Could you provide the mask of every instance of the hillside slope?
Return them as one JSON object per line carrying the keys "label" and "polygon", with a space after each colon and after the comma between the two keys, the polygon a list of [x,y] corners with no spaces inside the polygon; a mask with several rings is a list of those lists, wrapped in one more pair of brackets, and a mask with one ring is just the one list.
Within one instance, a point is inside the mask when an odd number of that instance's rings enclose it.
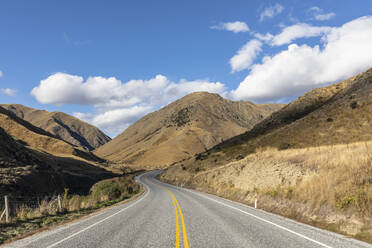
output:
{"label": "hillside slope", "polygon": [[103,145],[112,139],[110,138],[97,128],[74,117],[61,112],[50,112],[43,110],[39,110],[31,108],[18,104],[1,104],[2,107],[12,112],[21,118],[40,128],[41,128],[54,135],[74,145],[83,147],[89,150],[93,150]]}
{"label": "hillside slope", "polygon": [[204,151],[223,141],[236,135],[242,133],[251,128],[257,123],[267,116],[274,110],[280,109],[283,105],[277,104],[259,106],[249,102],[234,102],[223,98],[216,94],[212,94],[204,92],[196,92],[188,95],[176,101],[157,111],[147,115],[132,125],[121,134],[105,145],[96,150],[95,153],[110,160],[114,161],[142,167],[155,168],[164,167],[173,163],[190,157],[197,153]]}
{"label": "hillside slope", "polygon": [[57,192],[59,193],[63,192],[64,188],[69,188],[70,192],[75,193],[86,193],[94,183],[105,178],[113,177],[113,174],[86,161],[77,159],[72,157],[61,157],[38,151],[24,145],[23,142],[18,142],[11,136],[0,126],[0,191],[2,196],[6,194],[20,196],[24,195],[29,197],[33,195],[41,196],[44,195],[50,195]]}
{"label": "hillside slope", "polygon": [[6,132],[19,142],[26,146],[38,151],[55,155],[59,156],[70,157],[75,157],[79,159],[84,159],[96,162],[102,162],[103,160],[92,153],[87,151],[80,147],[70,144],[63,140],[58,138],[52,134],[40,128],[34,126],[30,123],[20,118],[13,113],[1,107],[0,108],[0,125],[4,130]]}
{"label": "hillside slope", "polygon": [[272,147],[280,149],[313,147],[314,146],[343,144],[362,141],[368,141],[372,139],[372,89],[372,69],[339,83],[327,87],[315,89],[305,94],[269,116],[254,126],[251,130],[227,140],[217,145],[211,149],[200,154],[195,161],[195,158],[184,162],[192,164],[197,168],[199,163],[205,166],[218,166],[236,160],[237,157],[243,157],[254,152],[258,149],[268,147]]}

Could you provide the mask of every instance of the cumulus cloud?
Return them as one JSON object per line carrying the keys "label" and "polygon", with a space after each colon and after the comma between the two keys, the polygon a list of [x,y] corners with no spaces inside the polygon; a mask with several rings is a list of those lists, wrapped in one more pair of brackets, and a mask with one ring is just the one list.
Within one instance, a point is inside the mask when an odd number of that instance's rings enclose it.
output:
{"label": "cumulus cloud", "polygon": [[[300,23],[286,27],[282,30],[282,32],[277,35],[273,36],[271,36],[271,40],[267,39],[271,45],[276,46],[287,44],[298,38],[311,37],[321,36],[322,35],[331,32],[332,28],[327,26],[319,26],[321,27],[314,26],[304,23]],[[270,36],[267,37],[270,38]]]}
{"label": "cumulus cloud", "polygon": [[251,100],[260,102],[265,101],[273,101],[295,96],[313,88],[345,79],[369,68],[372,64],[372,45],[372,16],[367,16],[356,19],[341,26],[332,29],[328,32],[323,33],[319,45],[311,46],[304,44],[305,45],[290,44],[287,49],[280,52],[272,56],[267,56],[263,58],[262,63],[253,65],[249,75],[242,81],[237,89],[231,92],[231,97],[235,99],[240,99]]}
{"label": "cumulus cloud", "polygon": [[281,13],[284,9],[285,8],[281,5],[277,3],[274,5],[272,5],[265,8],[260,14],[260,21],[263,21],[264,19],[268,19],[272,18],[277,15]]}
{"label": "cumulus cloud", "polygon": [[243,32],[247,32],[250,30],[248,26],[245,22],[235,21],[237,22],[231,22],[221,23],[218,25],[212,26],[211,29],[221,30],[225,30],[230,31],[236,33]]}
{"label": "cumulus cloud", "polygon": [[178,82],[174,82],[162,75],[158,75],[148,80],[131,80],[124,83],[114,77],[90,77],[85,80],[82,77],[65,73],[56,73],[39,82],[41,83],[30,92],[40,103],[57,105],[70,104],[89,105],[95,108],[96,113],[91,114],[76,113],[76,116],[97,126],[109,133],[116,133],[118,127],[125,127],[143,115],[190,93],[198,91],[206,91],[214,93],[225,94],[225,85],[219,82],[211,82],[208,80],[202,80],[188,81],[183,79]]}
{"label": "cumulus cloud", "polygon": [[334,12],[324,13],[324,10],[316,6],[312,6],[308,11],[313,17],[315,20],[322,21],[328,20],[333,18],[337,15]]}
{"label": "cumulus cloud", "polygon": [[3,75],[3,72],[1,70],[0,72],[0,77],[4,76]]}
{"label": "cumulus cloud", "polygon": [[151,106],[131,106],[133,107],[109,110],[105,112],[101,112],[96,114],[76,112],[73,115],[78,118],[99,127],[109,133],[114,134],[121,132],[127,128],[131,124],[153,110]]}
{"label": "cumulus cloud", "polygon": [[3,88],[5,89],[0,89],[0,92],[9,96],[15,96],[16,94],[16,90],[8,88]]}
{"label": "cumulus cloud", "polygon": [[230,60],[230,64],[233,72],[241,71],[242,70],[247,69],[251,66],[253,62],[256,57],[262,50],[261,48],[262,44],[260,41],[254,39],[245,44],[237,53],[237,54],[233,56]]}

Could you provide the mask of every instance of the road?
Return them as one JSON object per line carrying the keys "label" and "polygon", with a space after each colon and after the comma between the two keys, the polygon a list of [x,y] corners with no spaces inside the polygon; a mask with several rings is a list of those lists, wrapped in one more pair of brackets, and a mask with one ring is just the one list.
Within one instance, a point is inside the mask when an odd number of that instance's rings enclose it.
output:
{"label": "road", "polygon": [[154,171],[141,175],[138,179],[146,188],[146,192],[140,197],[133,201],[111,208],[79,221],[34,235],[7,245],[6,247],[27,247],[44,248],[105,247],[142,247],[204,247],[253,247],[257,248],[266,247],[275,248],[306,247],[335,247],[339,248],[372,247],[371,245],[303,224],[241,204],[210,195],[162,183],[154,178],[158,172]]}

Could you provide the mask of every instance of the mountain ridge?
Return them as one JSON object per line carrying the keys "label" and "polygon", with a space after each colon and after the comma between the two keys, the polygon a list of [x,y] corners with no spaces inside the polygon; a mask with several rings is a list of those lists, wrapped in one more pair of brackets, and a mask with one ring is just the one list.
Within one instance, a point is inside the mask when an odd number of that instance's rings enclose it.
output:
{"label": "mountain ridge", "polygon": [[32,108],[19,104],[0,104],[4,108],[12,112],[19,117],[38,127],[43,129],[52,134],[74,145],[83,147],[91,151],[108,142],[111,138],[105,134],[100,130],[92,125],[80,120],[75,117],[59,111],[51,112],[44,110],[40,110]]}
{"label": "mountain ridge", "polygon": [[104,169],[97,166],[97,162],[104,161],[81,148],[72,145],[58,138],[42,129],[38,128],[18,117],[11,112],[0,107],[0,190],[1,194],[18,195],[25,195],[29,196],[36,195],[49,195],[57,192],[61,193],[65,188],[69,188],[71,193],[86,193],[93,184],[102,179],[113,177],[114,174]]}
{"label": "mountain ridge", "polygon": [[[98,155],[113,161],[130,165],[152,167],[154,163],[156,168],[164,167],[173,163],[191,156],[197,153],[208,149],[220,142],[247,130],[274,110],[280,108],[284,105],[278,104],[267,105],[261,107],[249,102],[234,102],[223,98],[217,94],[202,92],[195,92],[173,102],[159,110],[145,116],[129,127],[122,133],[105,145],[94,151]],[[151,155],[156,153],[156,157]]]}

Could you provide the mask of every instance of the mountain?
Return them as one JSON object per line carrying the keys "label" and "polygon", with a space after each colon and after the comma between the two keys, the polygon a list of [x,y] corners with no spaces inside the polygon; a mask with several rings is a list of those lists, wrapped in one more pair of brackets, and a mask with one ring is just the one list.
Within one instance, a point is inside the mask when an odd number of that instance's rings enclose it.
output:
{"label": "mountain", "polygon": [[[315,89],[305,94],[272,114],[257,124],[251,129],[230,139],[223,141],[207,151],[201,153],[196,157],[185,162],[192,164],[197,167],[199,163],[205,166],[218,166],[245,156],[265,147],[274,147],[280,150],[291,148],[301,148],[325,145],[345,144],[355,142],[372,140],[372,133],[367,130],[372,130],[372,112],[371,108],[372,90],[371,82],[372,78],[372,69],[369,70],[356,76],[336,84],[322,88]],[[195,158],[198,158],[195,164]]]}
{"label": "mountain", "polygon": [[274,111],[279,109],[284,106],[281,104],[274,104],[256,105],[250,102],[234,102],[223,98],[217,94],[213,94],[204,92],[197,92],[188,95],[176,101],[157,111],[147,115],[132,125],[117,137],[95,151],[96,154],[112,161],[141,167],[156,168],[164,167],[173,163],[190,157],[197,153],[204,151],[223,141],[236,135],[245,132]]}
{"label": "mountain", "polygon": [[97,128],[74,117],[61,112],[50,112],[43,110],[39,110],[31,108],[18,104],[1,104],[0,106],[12,112],[19,117],[44,130],[74,145],[83,147],[91,151],[103,145],[112,139]]}
{"label": "mountain", "polygon": [[69,143],[40,128],[34,126],[30,123],[20,118],[13,113],[1,107],[0,108],[0,126],[10,135],[19,142],[35,150],[46,153],[53,154],[58,156],[71,157],[77,157],[80,159],[84,159],[89,160],[95,162],[103,162],[104,160],[98,157],[92,153],[88,151],[83,148]]}
{"label": "mountain", "polygon": [[87,192],[92,185],[99,180],[115,176],[110,172],[97,166],[97,162],[101,162],[103,160],[79,147],[76,147],[33,125],[19,118],[12,113],[0,107],[0,190],[1,194],[24,195],[48,195],[57,192],[63,192],[64,188],[69,188],[70,192],[77,193]]}

